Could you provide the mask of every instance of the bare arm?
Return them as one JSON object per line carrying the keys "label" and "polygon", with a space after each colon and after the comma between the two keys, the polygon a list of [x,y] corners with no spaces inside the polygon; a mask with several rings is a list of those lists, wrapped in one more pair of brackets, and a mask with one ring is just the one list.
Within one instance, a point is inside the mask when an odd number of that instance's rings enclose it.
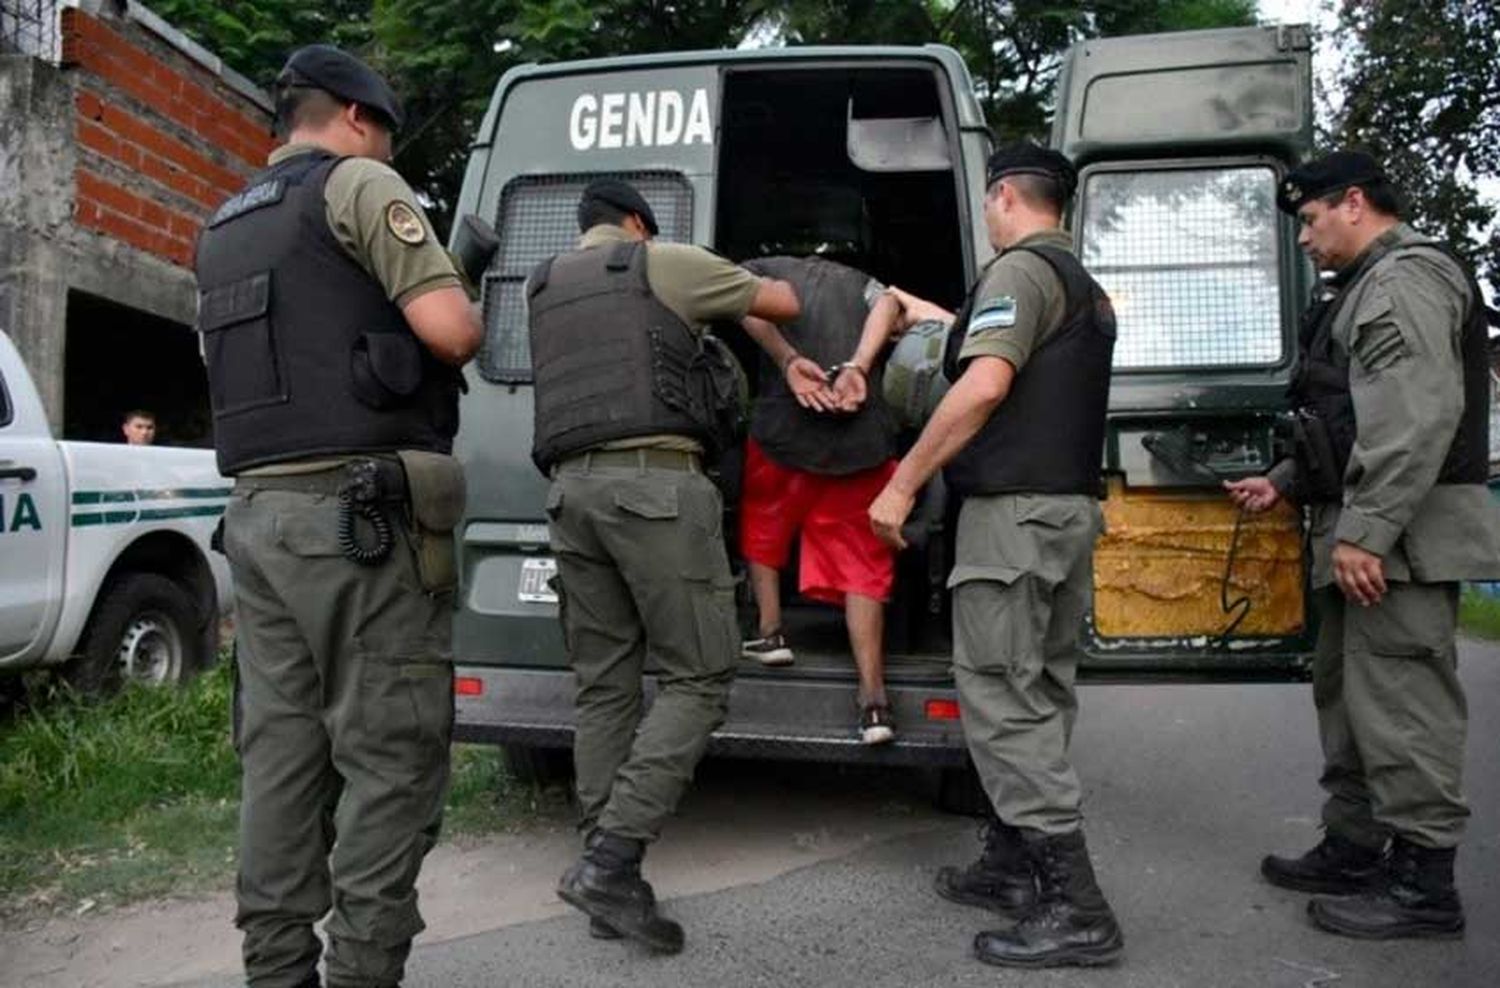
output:
{"label": "bare arm", "polygon": [[775,323],[781,324],[789,322],[797,318],[801,312],[800,302],[795,290],[790,283],[778,279],[762,278],[748,310],[748,314]]}
{"label": "bare arm", "polygon": [[900,307],[904,328],[908,328],[916,322],[932,320],[950,324],[956,319],[954,313],[936,304],[893,286],[887,289],[887,294],[896,300]]}
{"label": "bare arm", "polygon": [[891,294],[882,293],[870,310],[864,323],[860,339],[850,361],[868,376],[881,352],[891,339],[901,334],[906,329],[901,320],[902,306]]}
{"label": "bare arm", "polygon": [[838,401],[838,410],[849,413],[857,411],[868,398],[868,378],[881,352],[891,339],[905,331],[901,305],[893,296],[882,292],[869,311],[856,350],[847,362],[854,367],[846,367],[838,373],[833,386],[833,392]]}
{"label": "bare arm", "polygon": [[781,333],[775,324],[755,315],[746,315],[740,323],[748,335],[766,352],[778,369],[784,370],[787,364],[798,354]]}
{"label": "bare arm", "polygon": [[425,292],[407,301],[402,307],[402,312],[413,331],[430,352],[442,362],[459,368],[474,356],[482,343],[483,332],[477,308],[469,300],[462,288],[449,286]]}

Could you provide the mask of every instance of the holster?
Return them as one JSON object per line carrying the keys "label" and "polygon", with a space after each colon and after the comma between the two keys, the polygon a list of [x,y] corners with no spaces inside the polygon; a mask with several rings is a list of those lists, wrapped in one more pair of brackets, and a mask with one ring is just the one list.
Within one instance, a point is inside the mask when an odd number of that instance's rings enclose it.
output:
{"label": "holster", "polygon": [[453,532],[465,513],[466,485],[462,467],[453,456],[422,451],[402,451],[397,454],[404,470],[409,497],[411,524],[419,578],[424,589],[433,594],[451,592],[457,585],[456,548]]}

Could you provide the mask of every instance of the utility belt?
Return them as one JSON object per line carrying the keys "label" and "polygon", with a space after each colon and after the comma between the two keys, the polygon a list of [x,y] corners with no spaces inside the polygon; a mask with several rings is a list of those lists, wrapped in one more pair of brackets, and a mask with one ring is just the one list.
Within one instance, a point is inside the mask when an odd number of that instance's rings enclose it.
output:
{"label": "utility belt", "polygon": [[1298,463],[1304,500],[1311,503],[1341,503],[1343,498],[1344,476],[1351,450],[1344,450],[1342,457],[1332,429],[1323,415],[1315,407],[1301,406],[1293,410],[1292,423],[1295,455]]}
{"label": "utility belt", "polygon": [[456,588],[456,557],[453,532],[464,513],[466,490],[463,471],[457,460],[448,455],[422,451],[402,451],[392,456],[358,456],[328,469],[310,473],[245,476],[236,479],[235,491],[281,491],[337,497],[339,505],[337,538],[344,557],[358,565],[372,567],[384,564],[396,546],[397,533],[392,514],[410,531],[420,583],[428,593],[445,593]]}
{"label": "utility belt", "polygon": [[598,468],[654,469],[697,473],[702,473],[701,457],[696,453],[648,447],[626,449],[586,451],[563,460],[553,467],[551,475],[585,473]]}

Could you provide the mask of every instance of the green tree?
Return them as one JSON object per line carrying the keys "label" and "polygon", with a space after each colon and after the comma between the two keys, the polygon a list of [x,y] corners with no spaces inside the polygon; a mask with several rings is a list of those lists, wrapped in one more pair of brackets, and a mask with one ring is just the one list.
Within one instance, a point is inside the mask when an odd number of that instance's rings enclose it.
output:
{"label": "green tree", "polygon": [[1490,0],[1341,0],[1333,41],[1345,53],[1334,97],[1341,102],[1324,137],[1329,146],[1363,147],[1379,158],[1407,196],[1414,225],[1454,246],[1500,294],[1500,230],[1495,223],[1497,207],[1480,196],[1477,180],[1500,178],[1500,8]]}
{"label": "green tree", "polygon": [[323,42],[358,49],[369,43],[372,0],[230,0],[151,0],[150,6],[158,14],[220,57],[224,62],[260,85],[269,87],[290,51],[304,44]]}

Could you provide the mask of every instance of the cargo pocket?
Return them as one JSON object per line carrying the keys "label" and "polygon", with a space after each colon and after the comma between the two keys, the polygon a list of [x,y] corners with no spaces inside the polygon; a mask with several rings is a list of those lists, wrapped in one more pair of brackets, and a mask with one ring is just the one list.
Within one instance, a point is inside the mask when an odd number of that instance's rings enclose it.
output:
{"label": "cargo pocket", "polygon": [[955,665],[969,670],[1022,677],[1033,676],[1043,665],[1045,635],[1051,608],[1040,592],[1038,579],[1013,567],[964,565],[955,567],[949,581],[952,597]]}
{"label": "cargo pocket", "polygon": [[676,519],[680,512],[677,486],[635,484],[627,482],[623,484],[614,492],[613,501],[617,509],[636,517],[648,520],[663,520]]}
{"label": "cargo pocket", "polygon": [[726,675],[735,668],[741,647],[740,635],[734,600],[734,583],[732,577],[726,576],[689,581],[699,654],[705,670],[712,675]]}
{"label": "cargo pocket", "polygon": [[451,739],[454,715],[452,655],[438,639],[420,638],[390,646],[371,647],[359,641],[360,693],[355,702],[360,706],[368,749],[386,752],[388,757],[396,760],[396,767],[417,774],[429,772],[444,755]]}

